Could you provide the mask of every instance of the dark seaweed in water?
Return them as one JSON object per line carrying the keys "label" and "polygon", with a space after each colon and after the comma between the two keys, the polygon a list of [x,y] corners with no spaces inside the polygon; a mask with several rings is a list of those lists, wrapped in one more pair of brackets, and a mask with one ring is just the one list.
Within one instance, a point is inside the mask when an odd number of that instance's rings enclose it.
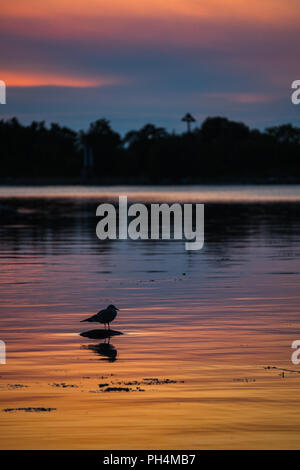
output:
{"label": "dark seaweed in water", "polygon": [[8,388],[11,389],[17,389],[28,388],[28,385],[20,384],[8,384]]}
{"label": "dark seaweed in water", "polygon": [[19,408],[6,408],[1,410],[4,412],[12,412],[17,411],[34,412],[50,412],[56,410],[56,408],[52,408],[36,407],[23,407]]}
{"label": "dark seaweed in water", "polygon": [[80,336],[85,337],[92,339],[103,339],[113,337],[111,336],[123,335],[123,333],[115,330],[108,330],[94,329],[96,330],[91,330],[84,332],[80,333]]}
{"label": "dark seaweed in water", "polygon": [[132,389],[128,387],[108,387],[104,389],[103,392],[128,392],[132,391]]}
{"label": "dark seaweed in water", "polygon": [[184,383],[184,381],[173,380],[169,379],[148,378],[147,378],[144,378],[142,383],[146,384],[147,385],[156,385],[169,384]]}
{"label": "dark seaweed in water", "polygon": [[73,384],[67,384],[63,382],[61,383],[53,383],[48,385],[55,387],[68,388],[78,388],[78,386]]}

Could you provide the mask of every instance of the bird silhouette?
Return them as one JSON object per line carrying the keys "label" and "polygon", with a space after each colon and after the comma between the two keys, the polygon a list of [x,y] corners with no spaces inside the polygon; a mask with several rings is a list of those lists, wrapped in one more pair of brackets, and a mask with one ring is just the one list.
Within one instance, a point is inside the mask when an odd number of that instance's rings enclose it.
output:
{"label": "bird silhouette", "polygon": [[105,309],[101,310],[96,314],[86,319],[81,321],[82,322],[96,322],[104,324],[104,325],[106,329],[106,325],[108,325],[108,329],[110,329],[110,323],[116,318],[117,314],[118,308],[111,304]]}

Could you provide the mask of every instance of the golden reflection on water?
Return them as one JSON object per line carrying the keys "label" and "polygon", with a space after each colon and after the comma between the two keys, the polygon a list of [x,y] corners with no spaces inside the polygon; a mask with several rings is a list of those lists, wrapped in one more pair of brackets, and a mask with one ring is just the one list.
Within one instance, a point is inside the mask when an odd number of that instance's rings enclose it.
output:
{"label": "golden reflection on water", "polygon": [[40,186],[22,187],[18,186],[0,187],[0,198],[35,198],[39,197],[52,198],[70,198],[74,199],[79,198],[96,199],[100,200],[104,198],[114,200],[123,195],[128,196],[128,200],[133,199],[143,202],[164,200],[165,201],[189,201],[206,203],[209,202],[241,202],[294,201],[300,201],[300,185],[278,185],[274,184],[262,185],[247,185],[226,185],[222,186],[218,185],[158,186],[80,186]]}
{"label": "golden reflection on water", "polygon": [[[5,227],[1,229],[3,243],[0,252],[1,338],[7,344],[7,365],[0,365],[0,408],[56,408],[50,412],[0,411],[0,445],[2,449],[237,449],[300,449],[300,367],[291,363],[292,341],[300,338],[299,307],[300,303],[299,224],[295,219],[277,221],[278,209],[264,208],[263,217],[243,219],[239,212],[225,223],[235,228],[229,235],[221,230],[215,231],[214,218],[208,219],[207,245],[201,252],[192,255],[184,251],[180,243],[148,243],[127,242],[100,246],[91,228],[81,219],[72,225],[47,224],[43,227],[26,224],[22,234]],[[83,338],[80,333],[98,326],[79,322],[112,301],[121,309],[111,328],[124,333],[109,340]],[[104,383],[112,387],[130,387],[131,391],[103,392],[99,385]],[[159,379],[159,383],[144,381],[148,378]],[[292,370],[282,374],[281,368]]]}
{"label": "golden reflection on water", "polygon": [[[75,334],[29,335],[26,342],[33,347],[24,353],[23,347],[15,348],[2,377],[0,393],[1,407],[52,407],[57,409],[49,413],[1,413],[1,448],[24,448],[133,448],[298,448],[300,425],[298,391],[299,393],[300,375],[291,372],[282,377],[277,369],[264,369],[269,365],[297,370],[290,362],[290,345],[294,335],[292,326],[282,333],[280,329],[281,318],[265,319],[253,316],[250,321],[242,321],[234,317],[226,322],[210,320],[196,321],[186,327],[146,328],[145,333],[134,334],[124,328],[125,335],[110,339],[119,354],[113,363],[81,345],[93,345],[97,342],[79,338]],[[114,385],[118,382],[140,380],[148,377],[165,378],[181,381],[174,384],[153,385],[145,387],[145,391],[97,393],[99,383],[108,382]],[[7,384],[20,383],[29,387],[24,389],[8,390]],[[77,388],[53,388],[52,382],[76,385]],[[298,315],[289,316],[296,322]]]}

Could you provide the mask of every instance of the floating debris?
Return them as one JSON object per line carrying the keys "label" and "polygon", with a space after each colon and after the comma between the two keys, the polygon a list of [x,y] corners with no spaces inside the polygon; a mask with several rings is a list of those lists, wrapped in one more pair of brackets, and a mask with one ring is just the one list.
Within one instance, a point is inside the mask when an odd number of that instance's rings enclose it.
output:
{"label": "floating debris", "polygon": [[78,388],[78,386],[73,384],[67,384],[63,382],[61,383],[56,383],[48,384],[53,387],[70,388]]}
{"label": "floating debris", "polygon": [[133,381],[127,381],[129,382],[124,381],[112,382],[112,384],[123,385],[129,386],[138,385],[142,383],[143,382],[140,382],[135,380]]}
{"label": "floating debris", "polygon": [[143,378],[143,384],[152,385],[158,385],[169,384],[184,383],[184,381],[166,379],[150,378]]}
{"label": "floating debris", "polygon": [[[88,393],[98,393],[121,392],[143,392],[147,391],[147,387],[154,385],[156,386],[161,385],[175,384],[180,383],[184,383],[184,380],[174,380],[166,378],[157,378],[155,377],[145,378],[138,380],[125,380],[121,381],[113,380],[113,373],[108,375],[99,376],[96,378],[105,379],[106,380],[97,384],[98,389],[89,390]],[[70,384],[64,382],[58,383],[53,383],[49,383],[49,386],[55,387],[68,388],[79,388],[78,385]],[[94,378],[89,376],[85,376],[82,378]]]}
{"label": "floating debris", "polygon": [[28,388],[28,385],[20,384],[8,384],[8,388],[11,389],[15,389]]}
{"label": "floating debris", "polygon": [[109,386],[105,388],[101,388],[100,390],[91,390],[88,392],[93,393],[101,393],[120,392],[144,392],[145,390],[140,387],[137,387],[134,389],[130,387],[121,387]]}
{"label": "floating debris", "polygon": [[56,408],[35,407],[23,407],[21,408],[6,408],[1,410],[4,412],[13,412],[17,411],[32,412],[50,412],[56,410]]}
{"label": "floating debris", "polygon": [[128,392],[132,391],[132,388],[126,387],[108,387],[102,390],[104,392]]}
{"label": "floating debris", "polygon": [[245,383],[252,382],[256,382],[256,379],[254,378],[249,378],[245,377],[247,378],[235,378],[234,377],[233,382],[247,382]]}

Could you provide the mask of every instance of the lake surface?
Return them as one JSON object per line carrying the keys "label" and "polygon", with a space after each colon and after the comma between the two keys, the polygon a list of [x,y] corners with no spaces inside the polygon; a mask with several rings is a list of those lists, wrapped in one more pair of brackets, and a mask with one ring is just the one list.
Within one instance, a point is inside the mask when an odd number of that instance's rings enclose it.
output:
{"label": "lake surface", "polygon": [[[0,339],[6,342],[7,363],[0,366],[0,409],[22,409],[14,411],[0,411],[0,448],[5,449],[215,449],[289,449],[300,449],[300,366],[291,363],[292,341],[300,339],[300,186],[93,187],[0,187],[0,205],[7,209],[1,212],[0,237]],[[205,202],[205,245],[201,251],[184,251],[184,240],[100,241],[96,236],[96,208],[102,202],[115,201],[119,195],[127,195],[130,202]],[[111,328],[124,334],[107,340],[95,340],[80,336],[81,332],[96,328],[94,324],[79,322],[112,302],[121,309]]]}

